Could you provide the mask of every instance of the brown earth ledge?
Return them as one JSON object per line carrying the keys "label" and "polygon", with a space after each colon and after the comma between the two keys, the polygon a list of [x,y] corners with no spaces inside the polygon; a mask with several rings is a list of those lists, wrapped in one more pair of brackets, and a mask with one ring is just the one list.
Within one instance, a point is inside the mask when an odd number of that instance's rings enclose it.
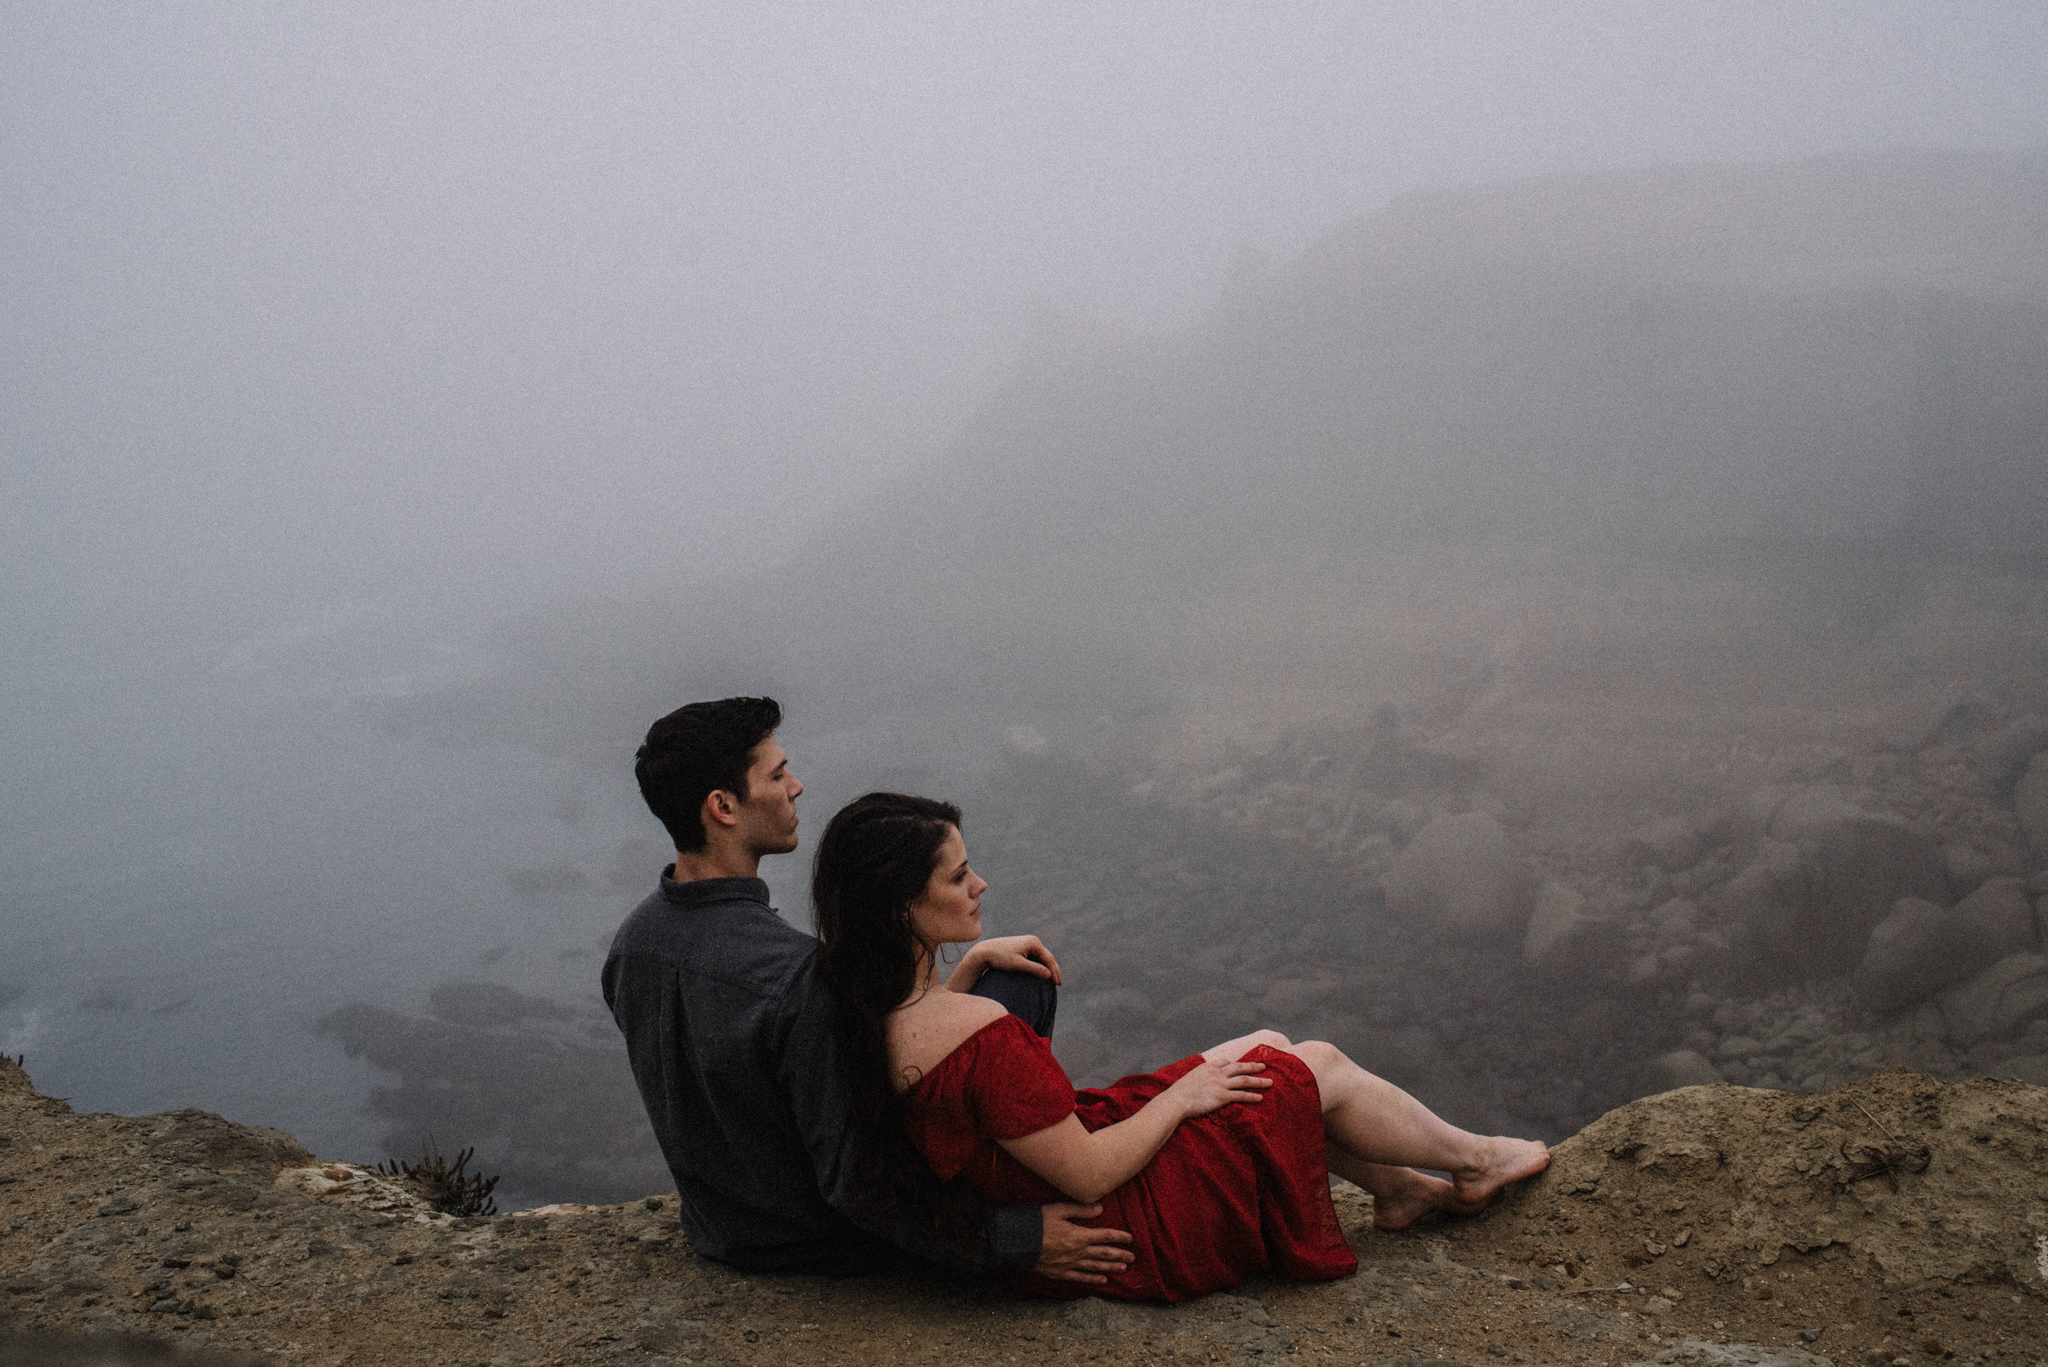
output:
{"label": "brown earth ledge", "polygon": [[1724,1086],[1687,1088],[1620,1107],[1558,1147],[1553,1168],[1484,1215],[1392,1235],[1372,1228],[1369,1197],[1340,1183],[1337,1207],[1362,1262],[1357,1277],[1313,1286],[1264,1279],[1181,1308],[1030,1301],[976,1281],[897,1269],[851,1280],[742,1274],[697,1256],[679,1231],[673,1192],[611,1207],[574,1206],[471,1219],[430,1218],[412,1194],[359,1164],[317,1161],[287,1134],[190,1110],[145,1117],[82,1114],[38,1092],[13,1061],[0,1060],[0,1365],[77,1363],[814,1364],[818,1367],[983,1362],[1691,1364],[1719,1367],[1864,1367],[1864,1363],[2048,1365],[2048,1089],[2013,1081],[1941,1082],[1897,1069],[1815,1097]]}

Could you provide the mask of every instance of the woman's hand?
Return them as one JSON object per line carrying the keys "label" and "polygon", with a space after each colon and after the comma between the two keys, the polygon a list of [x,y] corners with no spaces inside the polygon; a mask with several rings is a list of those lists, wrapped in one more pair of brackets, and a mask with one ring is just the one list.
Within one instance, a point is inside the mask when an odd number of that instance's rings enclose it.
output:
{"label": "woman's hand", "polygon": [[955,992],[969,992],[983,973],[991,969],[1020,971],[1051,980],[1056,986],[1062,984],[1062,975],[1056,958],[1036,935],[1021,935],[980,941],[970,948],[945,985]]}
{"label": "woman's hand", "polygon": [[1273,1079],[1256,1076],[1266,1068],[1264,1063],[1204,1061],[1171,1085],[1158,1099],[1179,1108],[1184,1119],[1208,1114],[1232,1103],[1262,1101],[1261,1093],[1273,1085]]}

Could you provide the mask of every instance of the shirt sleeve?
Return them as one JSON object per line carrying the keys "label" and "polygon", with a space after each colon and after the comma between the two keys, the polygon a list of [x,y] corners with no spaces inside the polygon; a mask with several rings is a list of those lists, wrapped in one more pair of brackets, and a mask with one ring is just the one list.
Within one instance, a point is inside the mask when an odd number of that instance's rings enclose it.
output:
{"label": "shirt sleeve", "polygon": [[941,1221],[939,1230],[886,1202],[868,1199],[853,1180],[856,1164],[843,1081],[840,1077],[827,991],[816,979],[814,960],[791,986],[777,1065],[779,1079],[790,1101],[821,1192],[827,1203],[862,1229],[910,1253],[947,1266],[973,1271],[1032,1266],[1042,1253],[1042,1216],[1037,1205],[992,1206],[965,1181],[942,1182],[920,1163],[932,1204],[956,1217]]}

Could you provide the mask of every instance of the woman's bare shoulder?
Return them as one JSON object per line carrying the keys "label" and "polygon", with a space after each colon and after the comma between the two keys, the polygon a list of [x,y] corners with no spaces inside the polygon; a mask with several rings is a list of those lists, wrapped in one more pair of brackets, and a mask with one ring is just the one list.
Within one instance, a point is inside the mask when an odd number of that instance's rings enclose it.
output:
{"label": "woman's bare shoulder", "polygon": [[1008,1013],[1003,1006],[988,998],[938,989],[919,1001],[897,1011],[890,1021],[889,1045],[892,1064],[900,1079],[908,1072],[912,1083],[986,1026]]}

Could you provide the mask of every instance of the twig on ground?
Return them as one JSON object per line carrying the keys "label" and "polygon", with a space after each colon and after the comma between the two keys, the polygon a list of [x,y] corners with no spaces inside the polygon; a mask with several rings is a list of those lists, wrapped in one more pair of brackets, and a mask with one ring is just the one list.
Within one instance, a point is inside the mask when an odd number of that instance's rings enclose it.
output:
{"label": "twig on ground", "polygon": [[1852,1097],[1852,1102],[1896,1145],[1901,1142],[1885,1125],[1858,1100]]}

